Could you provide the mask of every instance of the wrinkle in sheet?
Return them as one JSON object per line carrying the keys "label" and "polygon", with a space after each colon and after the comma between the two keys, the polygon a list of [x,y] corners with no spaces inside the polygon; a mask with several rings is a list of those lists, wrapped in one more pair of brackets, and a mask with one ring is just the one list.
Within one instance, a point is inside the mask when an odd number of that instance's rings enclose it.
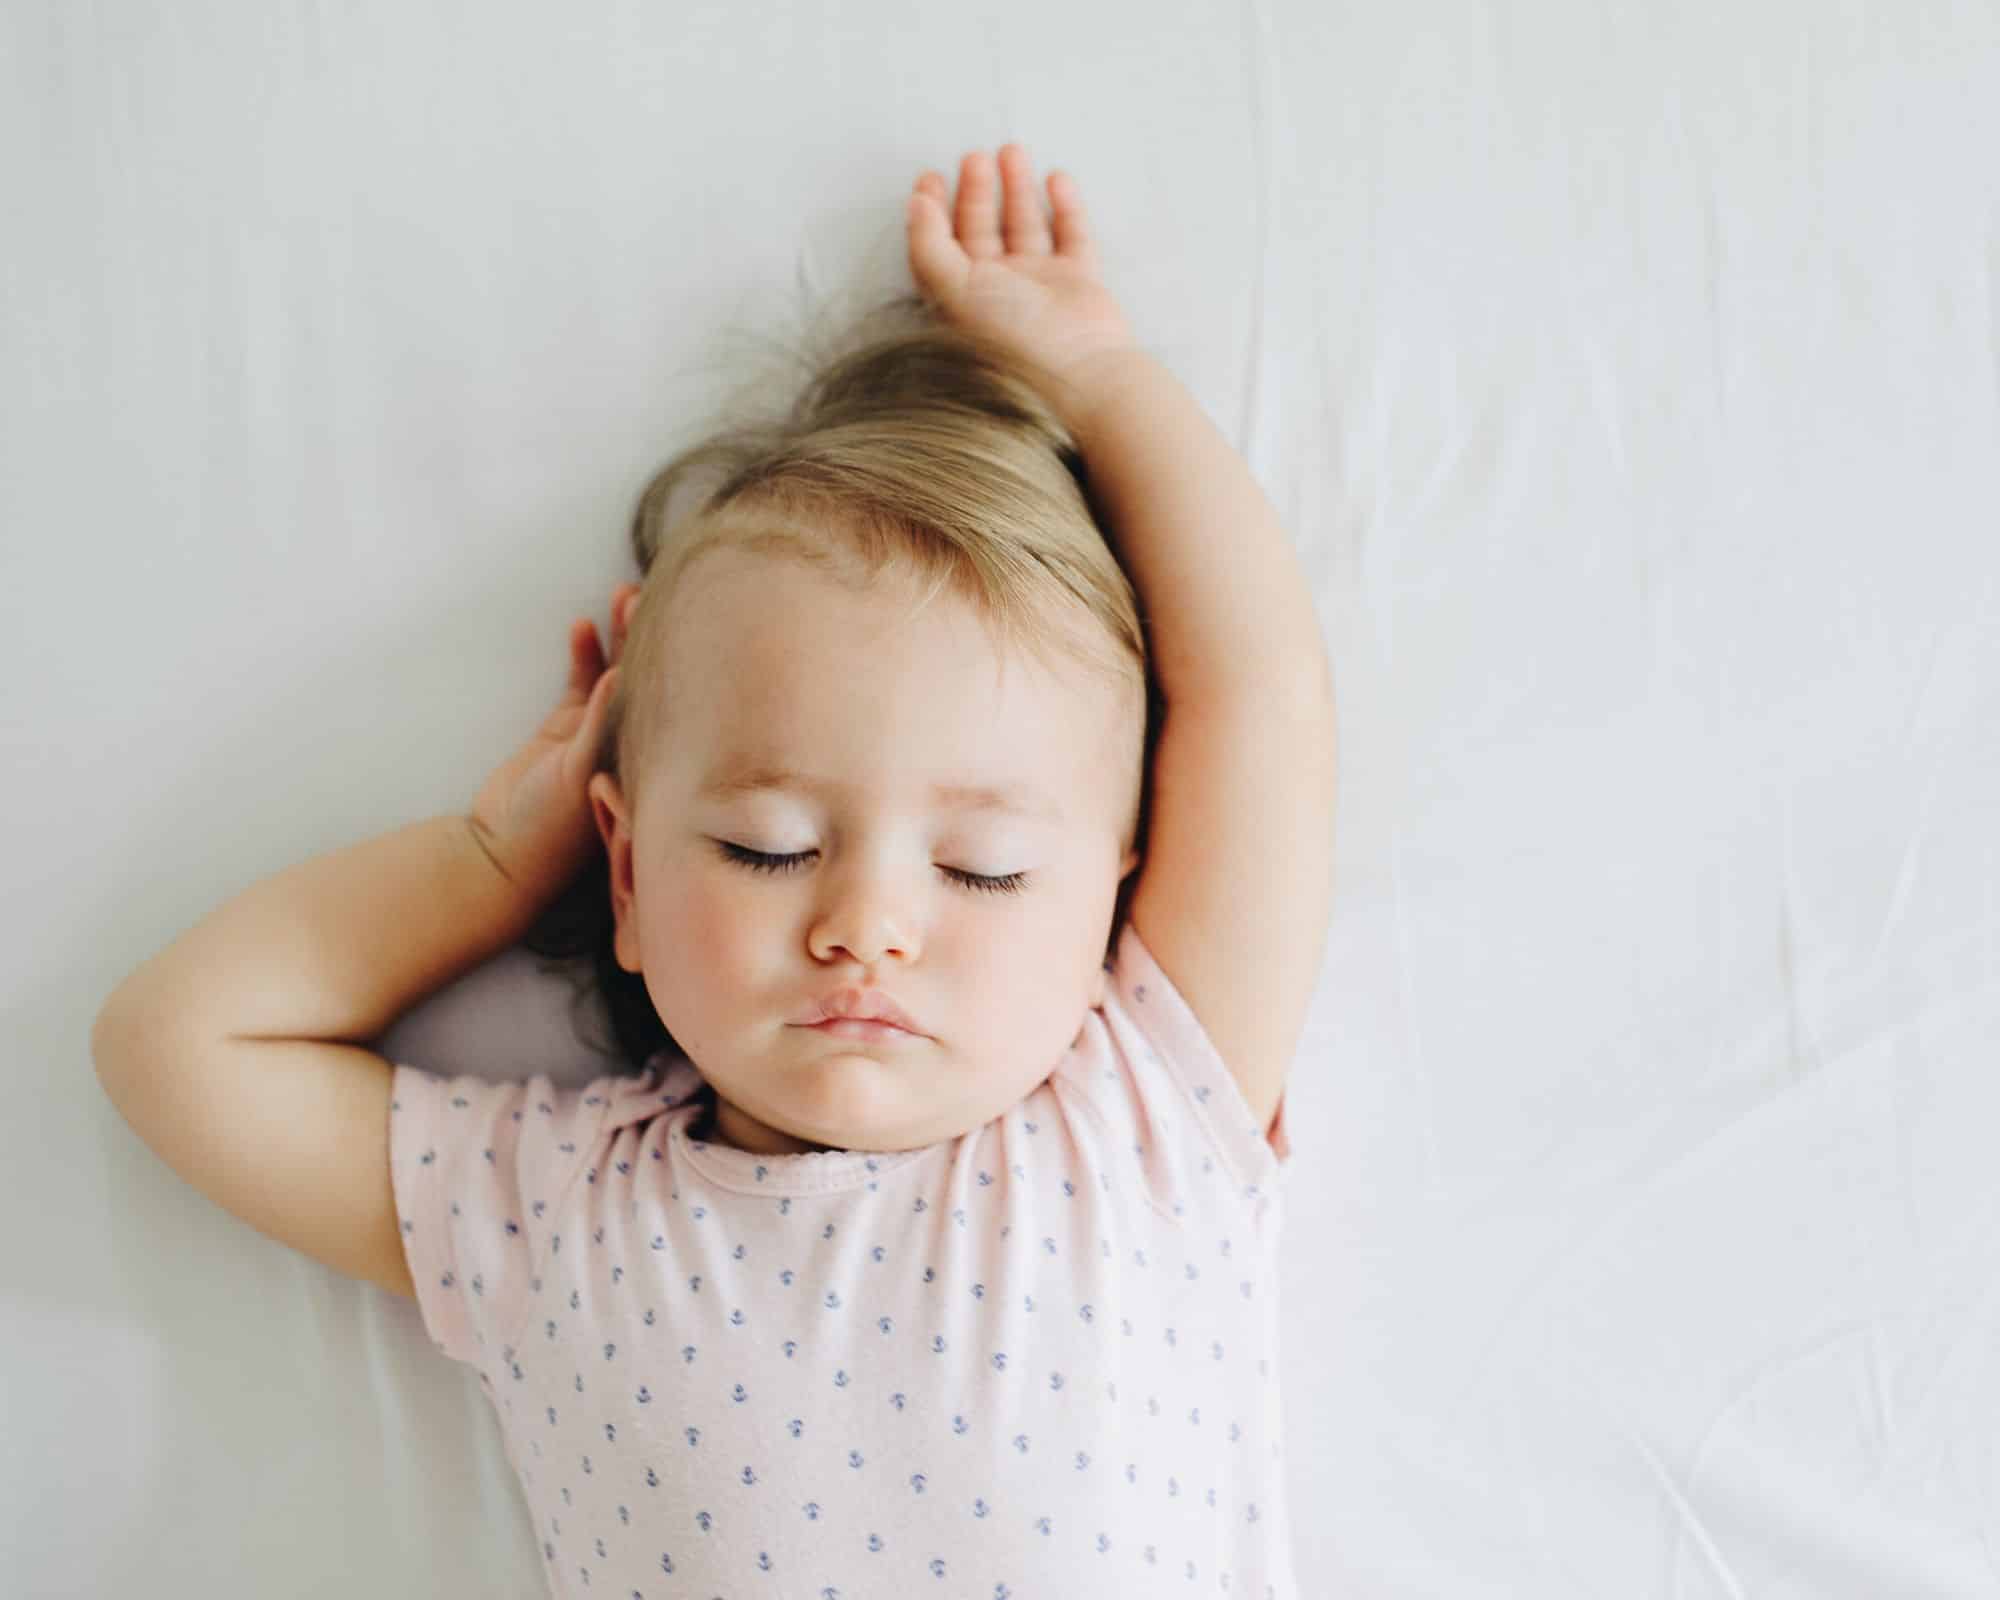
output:
{"label": "wrinkle in sheet", "polygon": [[1715,417],[1722,433],[1727,434],[1728,400],[1721,316],[1721,228],[1715,183],[1710,168],[1695,151],[1682,112],[1682,100],[1677,90],[1670,90],[1665,99],[1665,119],[1684,158],[1692,169],[1695,189],[1700,201],[1702,264],[1703,310],[1710,351],[1712,385],[1716,404]]}
{"label": "wrinkle in sheet", "polygon": [[1669,1576],[1667,1592],[1677,1596],[1681,1591],[1682,1552],[1690,1543],[1704,1559],[1711,1575],[1724,1586],[1732,1600],[1747,1600],[1747,1591],[1699,1514],[1681,1492],[1670,1469],[1646,1441],[1641,1431],[1603,1404],[1602,1396],[1591,1386],[1590,1393],[1610,1420],[1614,1434],[1630,1446],[1659,1486],[1667,1505],[1672,1509],[1680,1536],[1670,1547],[1668,1566]]}
{"label": "wrinkle in sheet", "polygon": [[[1817,1477],[1761,1471],[1775,1451],[1742,1456],[1760,1469],[1755,1477],[1716,1468],[1709,1473],[1708,1498],[1732,1504],[1741,1527],[1755,1530],[1772,1578],[1787,1579],[1787,1593],[1814,1574],[1814,1559],[1822,1575],[1828,1568],[1828,1533],[1845,1526],[1849,1547],[1839,1551],[1838,1564],[1844,1575],[1860,1578],[1869,1561],[1856,1545],[1867,1538],[1869,1525],[1863,1520],[1844,1525],[1835,1517],[1867,1499],[1881,1499],[1883,1485],[1889,1480],[1896,1436],[1880,1431],[1858,1445],[1866,1460],[1860,1471],[1837,1481],[1822,1468]],[[1718,1442],[1760,1396],[1824,1356],[1847,1354],[1858,1338],[1865,1365],[1879,1377],[1880,1318],[1850,1319],[1753,1365],[1718,1406],[1690,1458],[1685,1478],[1691,1494],[1700,1489],[1705,1462],[1716,1456]],[[1963,1592],[1952,1584],[1951,1556],[1941,1547],[1933,1552],[1937,1562],[1922,1587],[1898,1591],[1941,1596]],[[1907,1579],[1914,1575],[1918,1551],[1879,1552],[1881,1565]],[[1818,1491],[1839,1497],[1837,1508],[1814,1494]],[[1754,1441],[1746,1424],[1740,1441],[1746,1447]],[[1690,1507],[1705,1544],[1713,1543]],[[1778,1450],[1799,1440],[1778,1438]],[[1779,1551],[1808,1552],[1785,1559]],[[1677,1581],[1668,1592],[1681,1592]]]}
{"label": "wrinkle in sheet", "polygon": [[1810,1030],[1804,1019],[1795,949],[1796,907],[1796,869],[1792,799],[1789,789],[1785,794],[1782,817],[1780,897],[1778,939],[1778,974],[1786,1021],[1786,1060],[1795,1081],[1801,1081],[1820,1065],[1818,1052],[1811,1047]]}
{"label": "wrinkle in sheet", "polygon": [[[1588,391],[1594,415],[1609,448],[1612,470],[1637,505],[1640,498],[1622,423],[1618,377],[1600,345],[1585,344],[1582,353],[1589,380]],[[1643,537],[1629,538],[1629,550],[1635,569],[1640,613],[1647,619],[1647,679],[1649,686],[1657,682],[1660,654],[1658,645],[1664,619],[1654,599],[1647,540]]]}
{"label": "wrinkle in sheet", "polygon": [[[1951,1434],[1951,1421],[1982,1394],[1977,1378],[1978,1363],[1991,1358],[1995,1332],[2000,1329],[2000,1275],[1988,1277],[1972,1311],[1952,1307],[1948,1318],[1955,1332],[1941,1350],[1926,1344],[1909,1365],[1920,1365],[1928,1379],[1912,1405],[1899,1417],[1897,1429],[1886,1436],[1883,1467],[1900,1466],[1919,1449],[1932,1447],[1939,1438]],[[1990,1225],[1980,1236],[1980,1257],[1989,1261],[2000,1255],[2000,1231]],[[1924,1320],[1921,1331],[1927,1336],[1933,1324],[1948,1319],[1941,1311]],[[1911,1338],[1913,1349],[1921,1341]]]}
{"label": "wrinkle in sheet", "polygon": [[[1860,1337],[1879,1392],[1879,1360],[1876,1350],[1877,1320],[1871,1317],[1862,1321],[1846,1321],[1825,1333],[1759,1363],[1741,1377],[1715,1409],[1691,1455],[1684,1475],[1686,1489],[1637,1427],[1610,1404],[1585,1365],[1575,1369],[1595,1403],[1611,1423],[1613,1433],[1638,1455],[1674,1512],[1678,1536],[1669,1552],[1667,1594],[1684,1593],[1683,1552],[1691,1545],[1704,1561],[1708,1571],[1737,1600],[1748,1594],[1747,1579],[1724,1555],[1721,1532],[1711,1528],[1690,1498],[1701,1481],[1703,1465],[1728,1427],[1755,1397],[1811,1359]],[[1789,1510],[1794,1525],[1800,1520],[1797,1507],[1767,1494],[1761,1481],[1756,1487],[1756,1504],[1740,1506],[1741,1524],[1775,1534]],[[1881,1478],[1885,1460],[1879,1455],[1870,1474],[1855,1489],[1866,1490]],[[1745,1485],[1738,1483],[1729,1486],[1739,1500],[1749,1496]],[[1886,1433],[1878,1429],[1875,1438],[1886,1441]]]}
{"label": "wrinkle in sheet", "polygon": [[[1904,842],[1891,892],[1874,944],[1863,963],[1866,970],[1877,971],[1893,931],[1900,925],[1910,900],[1918,859],[1930,825],[1930,818],[1946,753],[1943,747],[1933,752],[1926,766],[1915,817]],[[1957,634],[1941,626],[1931,632],[1923,666],[1897,741],[1899,755],[1910,756],[1919,718],[1930,698],[1938,664],[1948,639],[1956,640]]]}

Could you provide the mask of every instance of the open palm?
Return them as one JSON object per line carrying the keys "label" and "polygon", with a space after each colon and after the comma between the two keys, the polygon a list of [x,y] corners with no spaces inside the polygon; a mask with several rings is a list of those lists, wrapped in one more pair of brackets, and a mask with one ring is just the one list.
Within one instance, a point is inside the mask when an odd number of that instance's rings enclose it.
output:
{"label": "open palm", "polygon": [[1011,141],[994,157],[983,151],[969,152],[962,160],[955,206],[943,176],[928,169],[915,180],[909,212],[909,255],[913,277],[949,324],[995,339],[1059,379],[1099,352],[1132,346],[1132,334],[1115,299],[1101,281],[1098,260],[1077,186],[1066,173],[1052,171],[1047,182],[1052,216],[1044,213],[1026,150]]}

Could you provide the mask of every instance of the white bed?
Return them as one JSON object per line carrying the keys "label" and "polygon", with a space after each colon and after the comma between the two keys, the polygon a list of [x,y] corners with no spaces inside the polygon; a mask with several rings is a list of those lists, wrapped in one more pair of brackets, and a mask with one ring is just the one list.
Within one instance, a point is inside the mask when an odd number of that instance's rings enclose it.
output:
{"label": "white bed", "polygon": [[[123,1125],[91,1074],[89,1023],[115,981],[219,901],[286,864],[464,803],[560,684],[563,628],[630,575],[623,531],[637,489],[734,375],[720,330],[783,326],[799,296],[903,287],[900,203],[916,171],[1013,137],[1078,177],[1131,321],[1244,451],[1297,539],[1333,653],[1342,722],[1337,892],[1322,988],[1292,1076],[1284,1370],[1297,1567],[1315,1596],[1657,1600],[1952,1600],[2000,1593],[2000,167],[2000,16],[1990,4],[1054,5],[995,6],[12,4],[0,11],[0,173],[8,199],[0,336],[0,516],[10,1113],[0,1123],[9,1266],[0,1318],[0,1590],[10,1596],[540,1596],[540,1561],[476,1376],[437,1357],[411,1306],[286,1252],[184,1187]],[[590,1076],[559,986],[514,953],[403,1019],[390,1052],[436,1070]]]}

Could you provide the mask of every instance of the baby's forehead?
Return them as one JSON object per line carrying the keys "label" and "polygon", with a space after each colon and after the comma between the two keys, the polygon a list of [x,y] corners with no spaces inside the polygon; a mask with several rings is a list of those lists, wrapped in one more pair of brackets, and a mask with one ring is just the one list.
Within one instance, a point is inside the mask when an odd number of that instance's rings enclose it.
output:
{"label": "baby's forehead", "polygon": [[[925,809],[965,816],[994,816],[1061,827],[1078,820],[1078,798],[1044,776],[982,770],[955,777],[934,778],[913,787],[908,799]],[[841,777],[824,775],[787,764],[787,757],[737,743],[705,760],[696,798],[723,802],[759,794],[794,795],[829,804],[847,804],[855,801],[857,785]]]}
{"label": "baby's forehead", "polygon": [[[850,789],[927,798],[931,790],[1035,789],[1044,812],[1093,815],[1099,789],[1117,790],[1126,760],[1115,755],[1144,724],[1145,702],[1081,649],[1082,633],[1020,633],[1011,639],[965,597],[894,574],[877,583],[819,573],[800,562],[730,549],[695,563],[675,599],[665,691],[682,780],[750,794],[742,777],[785,772],[846,782]],[[861,782],[879,770],[880,784]]]}
{"label": "baby's forehead", "polygon": [[822,686],[846,681],[894,690],[912,682],[996,714],[1009,705],[1045,717],[1053,704],[1097,707],[1119,688],[1114,677],[1093,663],[1086,642],[1088,619],[1080,616],[1054,623],[1039,618],[1007,631],[971,599],[896,570],[869,577],[852,568],[835,577],[794,559],[731,548],[708,553],[688,570],[676,595],[667,651],[682,680],[705,678],[711,692],[735,699],[778,691],[811,700]]}

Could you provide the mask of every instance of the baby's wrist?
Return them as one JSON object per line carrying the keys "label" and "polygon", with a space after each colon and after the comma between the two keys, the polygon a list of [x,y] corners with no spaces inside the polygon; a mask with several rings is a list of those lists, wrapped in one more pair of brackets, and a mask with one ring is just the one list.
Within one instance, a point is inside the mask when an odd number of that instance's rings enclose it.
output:
{"label": "baby's wrist", "polygon": [[529,927],[561,886],[545,882],[526,869],[506,839],[470,812],[456,818],[468,886],[475,882],[489,918],[520,928]]}
{"label": "baby's wrist", "polygon": [[1057,375],[1058,394],[1052,404],[1081,449],[1097,430],[1103,417],[1114,414],[1119,397],[1133,385],[1156,381],[1159,366],[1145,350],[1135,343],[1107,347],[1068,362]]}

